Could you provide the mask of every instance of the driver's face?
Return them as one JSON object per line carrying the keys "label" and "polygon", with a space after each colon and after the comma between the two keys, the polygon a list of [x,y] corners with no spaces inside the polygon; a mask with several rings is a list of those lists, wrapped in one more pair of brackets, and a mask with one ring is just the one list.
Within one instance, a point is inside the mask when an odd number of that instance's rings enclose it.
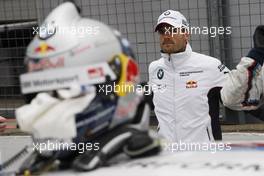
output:
{"label": "driver's face", "polygon": [[[168,24],[163,24],[165,25],[160,26],[158,30],[160,37],[160,46],[163,52],[170,54],[171,53],[176,53],[184,51],[186,47],[186,45],[189,39],[189,35],[187,31],[183,31],[184,29],[179,28],[175,28],[172,26]],[[181,29],[181,33],[180,31]]]}

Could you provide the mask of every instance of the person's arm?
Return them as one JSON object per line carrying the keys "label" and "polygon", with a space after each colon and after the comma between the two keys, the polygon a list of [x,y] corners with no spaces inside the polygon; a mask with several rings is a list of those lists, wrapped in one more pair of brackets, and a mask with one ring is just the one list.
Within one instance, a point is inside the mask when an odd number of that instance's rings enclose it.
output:
{"label": "person's arm", "polygon": [[209,114],[211,118],[211,125],[213,136],[215,140],[222,140],[222,132],[220,124],[219,115],[219,105],[220,93],[221,87],[215,87],[210,90],[207,96],[208,96],[209,112]]}
{"label": "person's arm", "polygon": [[262,93],[262,81],[260,73],[261,69],[261,66],[260,66],[252,59],[248,57],[243,57],[240,62],[235,69],[230,72],[229,73],[226,82],[223,87],[221,91],[221,97],[224,105],[229,108],[235,110],[250,110],[257,109],[258,106],[260,102],[260,98]]}
{"label": "person's arm", "polygon": [[240,62],[236,67],[236,69],[232,70],[228,75],[227,79],[221,91],[221,97],[224,105],[229,108],[235,110],[253,110],[258,108],[261,104],[261,100],[263,92],[263,82],[262,78],[263,72],[262,68],[264,56],[264,26],[258,26],[255,31],[253,39],[254,39],[254,48],[251,49],[247,56],[242,58]]}
{"label": "person's arm", "polygon": [[215,140],[222,140],[222,132],[220,124],[219,115],[219,101],[221,101],[220,98],[220,91],[226,79],[226,76],[229,71],[229,69],[223,64],[220,61],[216,60],[216,61],[212,66],[212,71],[210,75],[209,75],[211,79],[211,88],[208,93],[207,95],[208,99],[209,110],[209,114],[211,118],[211,126],[213,135]]}

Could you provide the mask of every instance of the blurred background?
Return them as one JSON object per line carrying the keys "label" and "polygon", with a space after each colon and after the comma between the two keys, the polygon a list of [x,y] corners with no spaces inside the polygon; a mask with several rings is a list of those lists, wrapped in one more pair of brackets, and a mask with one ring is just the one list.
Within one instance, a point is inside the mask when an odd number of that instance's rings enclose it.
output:
{"label": "blurred background", "polygon": [[[194,51],[213,56],[217,58],[227,65],[231,69],[233,69],[243,55],[244,57],[252,46],[252,36],[256,26],[264,23],[264,0],[75,0],[76,4],[81,8],[83,16],[99,20],[121,31],[124,36],[127,37],[133,47],[138,62],[140,66],[142,81],[147,81],[148,75],[148,66],[152,61],[160,58],[158,34],[154,33],[154,29],[158,16],[164,11],[170,9],[177,10],[184,14],[191,26],[201,27],[227,27],[231,26],[232,35],[216,35],[216,37],[211,37],[208,35],[192,35],[191,42]],[[0,0],[0,116],[4,116],[8,118],[14,118],[14,109],[25,103],[20,93],[19,80],[19,74],[23,72],[23,59],[26,47],[33,37],[33,27],[39,26],[47,14],[54,8],[64,1],[62,0]],[[220,117],[223,124],[245,124],[260,123],[257,119],[242,112],[235,112],[228,109],[222,108]]]}

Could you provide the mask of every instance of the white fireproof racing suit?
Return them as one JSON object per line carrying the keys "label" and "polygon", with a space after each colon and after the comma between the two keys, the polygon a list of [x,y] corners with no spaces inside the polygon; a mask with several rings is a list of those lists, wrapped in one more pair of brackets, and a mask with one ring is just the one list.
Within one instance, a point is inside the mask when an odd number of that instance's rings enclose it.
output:
{"label": "white fireproof racing suit", "polygon": [[149,66],[149,84],[152,88],[154,96],[153,101],[155,107],[154,110],[159,123],[159,134],[170,142],[208,142],[213,140],[211,125],[211,118],[209,114],[208,93],[215,88],[221,88],[223,85],[226,78],[225,73],[230,72],[218,59],[191,51],[192,49],[188,43],[186,49],[184,52],[173,54],[160,53],[162,57],[158,60],[152,62]]}
{"label": "white fireproof racing suit", "polygon": [[264,73],[259,64],[258,64],[252,59],[248,57],[243,57],[240,62],[236,67],[236,69],[232,70],[228,75],[227,80],[223,87],[221,91],[221,97],[223,104],[231,109],[236,110],[255,110],[263,104],[263,97],[262,99],[264,85],[263,84]]}

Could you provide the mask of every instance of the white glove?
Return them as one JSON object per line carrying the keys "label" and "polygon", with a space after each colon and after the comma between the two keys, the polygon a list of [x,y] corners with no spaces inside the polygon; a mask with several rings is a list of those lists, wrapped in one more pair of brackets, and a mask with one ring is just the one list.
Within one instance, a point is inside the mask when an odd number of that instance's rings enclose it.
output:
{"label": "white glove", "polygon": [[35,138],[51,138],[70,139],[76,136],[77,131],[76,130],[75,115],[80,112],[87,107],[96,95],[95,88],[94,91],[78,97],[70,98],[72,95],[76,96],[75,91],[71,96],[71,89],[68,93],[66,90],[62,93],[66,99],[58,99],[53,97],[47,93],[40,93],[32,100],[30,104],[22,106],[16,110],[16,117],[19,125],[22,130],[28,132],[32,133]]}

